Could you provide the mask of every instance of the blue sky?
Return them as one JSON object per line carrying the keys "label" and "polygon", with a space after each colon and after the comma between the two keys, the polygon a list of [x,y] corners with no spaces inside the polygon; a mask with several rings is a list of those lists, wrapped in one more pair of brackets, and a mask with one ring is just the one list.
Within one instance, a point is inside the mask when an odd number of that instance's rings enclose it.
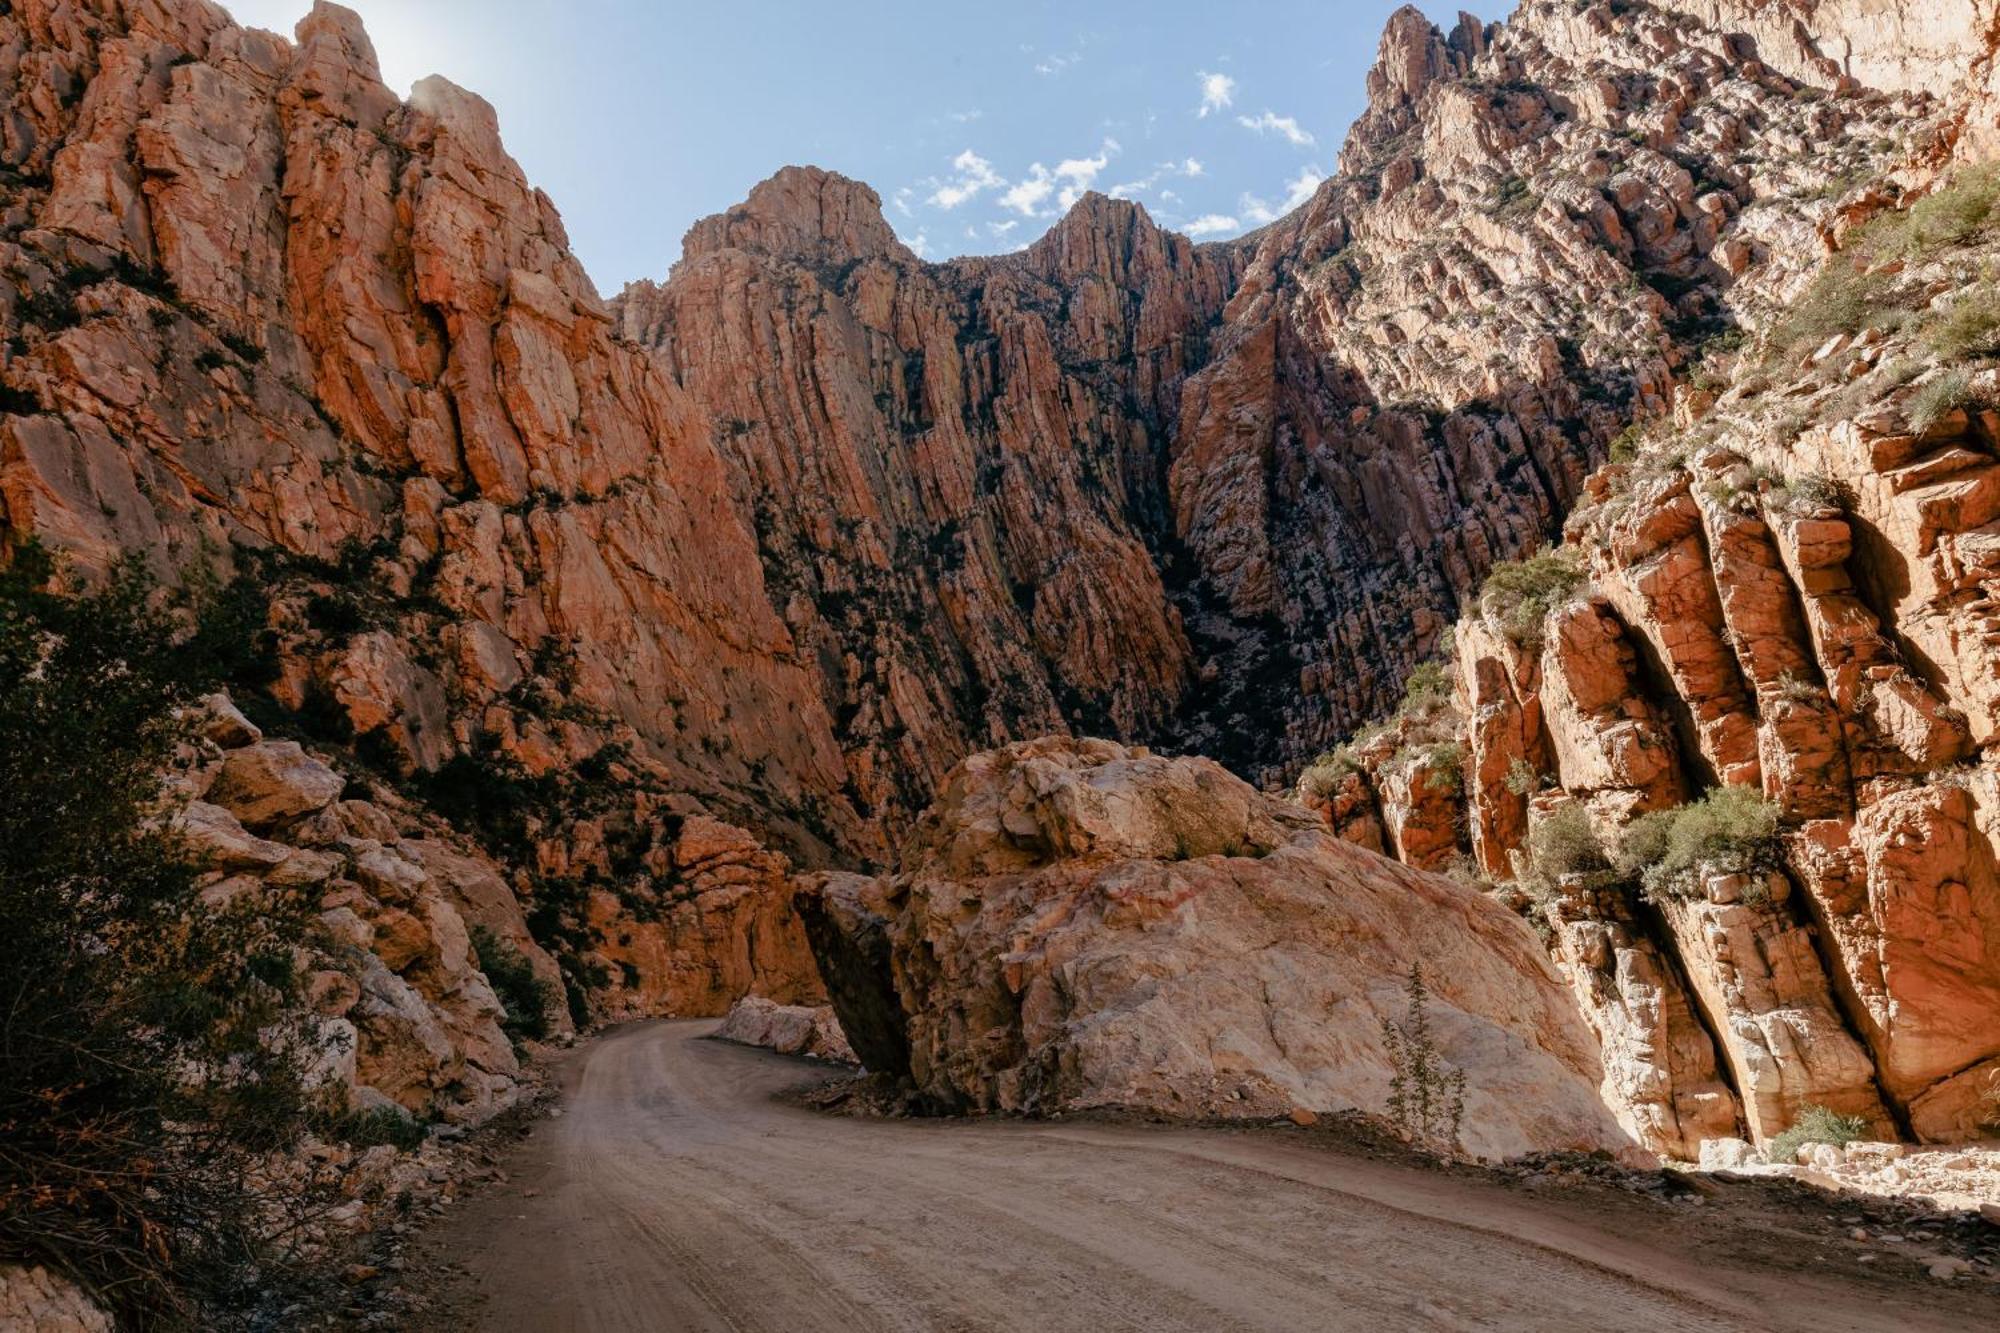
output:
{"label": "blue sky", "polygon": [[[1162,223],[1205,239],[1233,236],[1282,214],[1333,168],[1346,128],[1363,105],[1363,82],[1393,0],[1243,0],[1230,6],[1175,0],[992,4],[874,0],[346,0],[366,19],[390,84],[399,91],[435,71],[494,102],[509,149],[561,209],[574,247],[606,295],[635,277],[665,277],[690,223],[741,200],[753,185],[787,163],[813,163],[871,183],[902,238],[929,258],[1013,250],[1037,237],[1084,188],[1135,197]],[[240,22],[289,33],[310,0],[223,0]],[[1449,24],[1462,6],[1493,20],[1512,7],[1501,0],[1423,4],[1434,19]]]}

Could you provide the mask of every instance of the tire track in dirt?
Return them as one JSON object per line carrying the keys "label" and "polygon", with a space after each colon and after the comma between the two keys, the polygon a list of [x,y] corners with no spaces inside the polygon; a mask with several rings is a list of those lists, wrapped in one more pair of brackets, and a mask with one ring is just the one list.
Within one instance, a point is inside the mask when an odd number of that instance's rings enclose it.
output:
{"label": "tire track in dirt", "polygon": [[445,1291],[424,1328],[532,1333],[790,1333],[794,1330],[962,1331],[1583,1329],[1616,1326],[1623,1333],[1689,1333],[1752,1328],[1834,1333],[1968,1328],[1954,1293],[1850,1284],[1824,1269],[1714,1262],[1640,1214],[1583,1199],[1530,1197],[1462,1177],[1344,1155],[1286,1137],[1192,1129],[1070,1123],[863,1121],[820,1115],[775,1101],[773,1094],[825,1075],[821,1067],[703,1039],[712,1022],[663,1022],[621,1029],[576,1052],[567,1070],[566,1114],[540,1125],[508,1164],[510,1184],[474,1200],[427,1238],[427,1249],[464,1263],[470,1277]]}

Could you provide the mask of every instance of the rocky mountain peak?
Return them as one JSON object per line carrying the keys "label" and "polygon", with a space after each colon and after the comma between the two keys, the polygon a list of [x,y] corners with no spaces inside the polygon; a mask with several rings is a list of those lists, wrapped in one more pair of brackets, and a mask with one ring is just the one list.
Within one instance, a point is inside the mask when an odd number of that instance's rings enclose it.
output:
{"label": "rocky mountain peak", "polygon": [[315,0],[313,7],[295,26],[295,38],[301,49],[324,43],[341,53],[345,64],[358,74],[373,82],[380,82],[382,78],[377,54],[360,15],[353,10],[327,0]]}
{"label": "rocky mountain peak", "polygon": [[1343,163],[1362,146],[1380,144],[1409,129],[1415,122],[1415,106],[1426,91],[1436,82],[1463,72],[1469,57],[1484,46],[1484,29],[1474,17],[1462,14],[1460,26],[1449,40],[1415,5],[1406,5],[1390,16],[1379,43],[1377,61],[1365,80],[1369,106],[1350,131]]}
{"label": "rocky mountain peak", "polygon": [[684,237],[684,260],[691,260],[725,249],[738,249],[810,263],[837,263],[877,257],[912,263],[916,259],[897,238],[883,215],[880,196],[870,187],[834,172],[811,166],[787,166],[753,188],[743,203],[697,222]]}

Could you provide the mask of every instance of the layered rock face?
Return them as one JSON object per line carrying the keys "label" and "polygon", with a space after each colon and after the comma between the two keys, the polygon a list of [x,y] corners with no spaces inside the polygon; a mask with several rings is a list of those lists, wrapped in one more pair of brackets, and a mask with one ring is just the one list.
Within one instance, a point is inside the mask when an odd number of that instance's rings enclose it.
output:
{"label": "layered rock face", "polygon": [[[1650,1144],[1685,1155],[1737,1118],[1761,1141],[1813,1103],[1862,1116],[1882,1132],[1948,1142],[1984,1136],[2000,1119],[2000,883],[1995,868],[1996,733],[1993,530],[2000,517],[2000,432],[1990,338],[1963,322],[1987,302],[1981,276],[1992,261],[1992,168],[1906,172],[1902,210],[1880,188],[1859,192],[1829,212],[1827,268],[1776,294],[1747,346],[1724,355],[1635,446],[1635,459],[1600,470],[1568,524],[1566,577],[1545,559],[1540,603],[1489,594],[1456,635],[1450,720],[1461,740],[1465,781],[1446,784],[1466,874],[1520,882],[1606,1049],[1609,1094]],[[1576,853],[1579,809],[1604,848],[1615,847],[1636,815],[1675,809],[1726,786],[1768,801],[1769,857],[1753,865],[1711,836],[1678,891],[1649,891]],[[1391,826],[1398,821],[1392,740],[1365,747],[1312,787],[1330,818],[1337,798]]]}
{"label": "layered rock face", "polygon": [[[1406,1020],[1408,960],[1423,959],[1436,1056],[1466,1075],[1463,1145],[1495,1157],[1542,1148],[1615,1146],[1626,1142],[1599,1101],[1596,1049],[1529,930],[1499,906],[1445,878],[1411,871],[1320,832],[1306,812],[1260,794],[1210,761],[1163,757],[1105,742],[1042,739],[975,756],[955,770],[877,898],[915,1087],[942,1107],[1054,1112],[1115,1105],[1183,1117],[1261,1117],[1300,1109],[1389,1111],[1397,1069],[1382,1024]],[[835,984],[834,1005],[846,1016],[848,993]]]}
{"label": "layered rock face", "polygon": [[[173,775],[177,828],[189,854],[206,872],[205,896],[230,900],[279,893],[306,893],[318,912],[320,947],[306,988],[318,1017],[322,1056],[314,1074],[356,1111],[395,1108],[423,1120],[478,1124],[517,1101],[524,1076],[512,1033],[526,1030],[561,1040],[574,1030],[561,968],[528,927],[542,903],[518,896],[503,867],[421,809],[372,782],[355,782],[294,742],[267,739],[222,695],[208,700],[185,762]],[[644,978],[613,996],[636,1014],[721,1014],[735,997],[754,990],[788,1002],[817,1000],[823,994],[789,896],[789,866],[735,830],[711,820],[688,820],[675,846],[684,872],[670,906],[625,921],[614,908],[591,905],[607,928],[574,965],[631,968]],[[507,960],[481,956],[481,948],[517,953],[543,989],[525,1013],[523,996],[498,996],[488,975]]]}
{"label": "layered rock face", "polygon": [[[170,573],[205,562],[270,581],[268,702],[479,831],[536,934],[600,1015],[720,1011],[747,988],[807,999],[813,982],[783,888],[789,863],[878,865],[965,754],[1031,734],[1095,731],[1207,751],[1247,776],[1280,776],[1389,703],[1491,565],[1552,535],[1617,429],[1672,402],[1694,346],[1810,268],[1841,181],[1978,144],[1993,119],[1984,4],[1527,1],[1506,24],[1437,30],[1411,9],[1392,20],[1339,173],[1297,212],[1239,243],[1198,247],[1158,229],[1138,206],[1091,196],[1022,254],[929,266],[898,245],[869,189],[814,169],[787,170],[693,232],[670,278],[602,302],[568,248],[558,213],[507,156],[490,106],[437,78],[394,97],[353,14],[318,3],[290,41],[237,27],[206,0],[17,0],[0,15],[0,321],[0,535],[40,538],[89,571],[136,550]],[[1628,717],[1588,669],[1543,702],[1612,738],[1594,749],[1495,713],[1518,747],[1562,747],[1630,812],[1698,785],[1645,743],[1680,711]],[[1704,744],[1741,774],[1833,762],[1810,742],[1810,706],[1767,758],[1752,687],[1706,680],[1719,651],[1705,639],[1668,663]],[[1427,765],[1388,806],[1349,787],[1343,820],[1426,866],[1448,862],[1457,837]],[[1859,637],[1850,669],[1901,753],[1953,744],[1921,699],[1930,667],[1899,676]],[[1695,593],[1642,580],[1567,626],[1580,662],[1626,664],[1618,644],[1640,601]],[[1886,1096],[1899,1115],[1962,1049],[1924,1038]],[[1940,621],[1922,647],[1943,672],[1977,676],[1981,645]],[[1528,822],[1527,799],[1476,818],[1502,852]],[[1977,541],[1954,545],[1948,595],[1972,603]],[[1859,995],[1875,982],[1858,962],[1829,983]]]}
{"label": "layered rock face", "polygon": [[306,892],[317,902],[325,948],[307,982],[325,1053],[315,1075],[340,1089],[354,1110],[394,1108],[421,1118],[477,1124],[514,1103],[521,1083],[521,1063],[502,1025],[507,1013],[482,969],[471,932],[481,926],[520,953],[547,987],[551,1002],[539,1017],[556,1036],[571,1031],[556,964],[531,938],[515,895],[492,862],[398,809],[347,797],[349,780],[293,742],[266,740],[224,697],[210,700],[187,766],[175,774],[177,793],[186,802],[175,818],[187,850],[209,876],[204,895],[222,901],[282,892]]}

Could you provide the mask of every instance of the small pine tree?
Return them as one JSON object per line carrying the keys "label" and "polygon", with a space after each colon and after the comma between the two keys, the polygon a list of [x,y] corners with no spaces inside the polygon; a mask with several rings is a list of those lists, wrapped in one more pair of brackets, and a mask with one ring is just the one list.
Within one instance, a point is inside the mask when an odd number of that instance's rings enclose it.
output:
{"label": "small pine tree", "polygon": [[1440,1058],[1431,1030],[1427,1010],[1429,995],[1420,964],[1412,963],[1405,985],[1406,1013],[1401,1023],[1385,1017],[1381,1021],[1383,1040],[1392,1068],[1389,1114],[1399,1133],[1416,1147],[1454,1157],[1460,1152],[1466,1083],[1465,1073]]}

